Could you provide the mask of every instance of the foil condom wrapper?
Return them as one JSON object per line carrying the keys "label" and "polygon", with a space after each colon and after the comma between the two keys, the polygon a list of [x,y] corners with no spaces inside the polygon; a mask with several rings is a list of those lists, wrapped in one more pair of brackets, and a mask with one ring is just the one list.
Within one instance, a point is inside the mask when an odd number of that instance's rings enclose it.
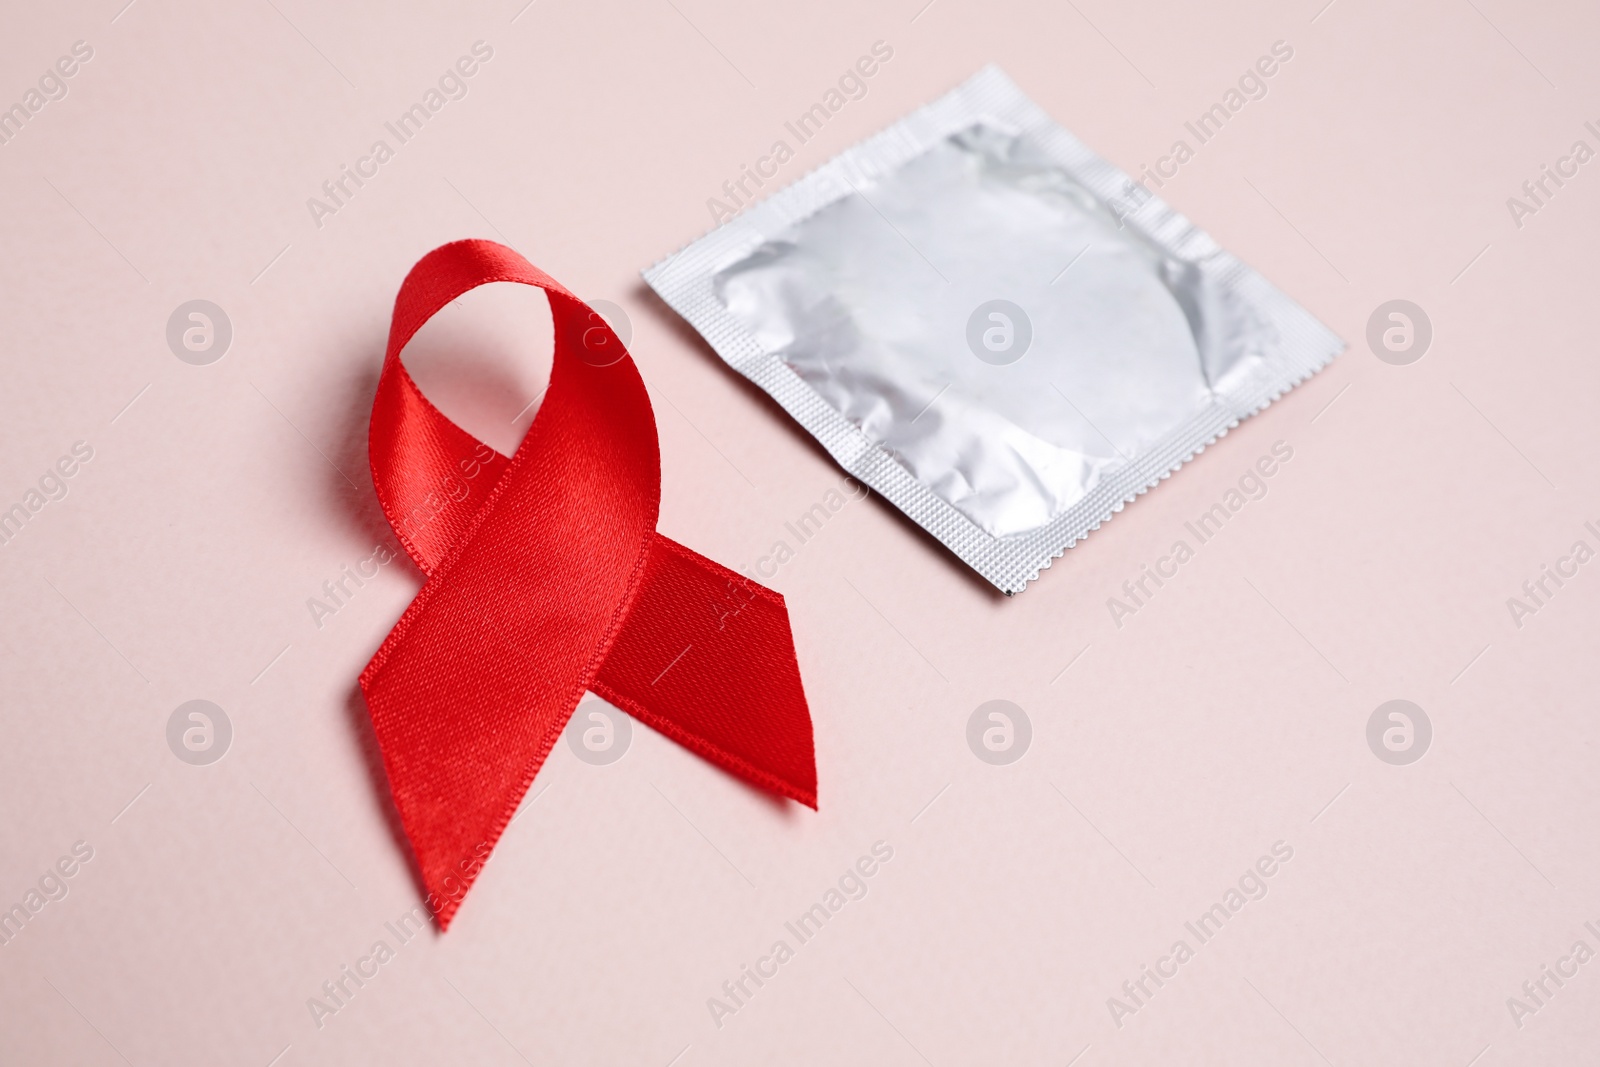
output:
{"label": "foil condom wrapper", "polygon": [[892,502],[1002,591],[1018,593],[1067,549],[1239,423],[1320,369],[1346,346],[1332,331],[1185,218],[1079,142],[991,65],[946,95],[815,169],[644,272],[644,278],[732,367],[762,388],[817,439],[845,470]]}

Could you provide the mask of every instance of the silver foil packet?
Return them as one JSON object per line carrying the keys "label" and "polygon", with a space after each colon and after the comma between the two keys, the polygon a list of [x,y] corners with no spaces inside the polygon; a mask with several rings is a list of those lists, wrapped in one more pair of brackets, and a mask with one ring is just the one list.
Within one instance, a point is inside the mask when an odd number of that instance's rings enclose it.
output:
{"label": "silver foil packet", "polygon": [[950,93],[837,157],[643,273],[646,280],[731,366],[764,389],[821,442],[845,470],[886,497],[1003,591],[1016,593],[1068,548],[1230,429],[1321,368],[1345,347],[1335,334],[1198,228],[1057,125],[996,68],[990,66]]}

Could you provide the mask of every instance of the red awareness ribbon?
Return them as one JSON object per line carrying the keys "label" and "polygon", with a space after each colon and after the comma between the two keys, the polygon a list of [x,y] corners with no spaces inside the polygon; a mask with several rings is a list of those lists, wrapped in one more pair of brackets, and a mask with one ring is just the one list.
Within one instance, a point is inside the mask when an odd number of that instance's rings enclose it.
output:
{"label": "red awareness ribbon", "polygon": [[[400,287],[370,423],[369,458],[377,495],[392,528],[427,580],[360,677],[395,802],[441,930],[451,918],[587,689],[738,778],[816,808],[813,730],[782,596],[657,533],[661,465],[655,421],[645,385],[624,346],[598,313],[514,251],[491,241],[467,240],[441,246],[419,260]],[[554,325],[554,366],[541,408],[513,456],[501,457],[450,421],[425,398],[401,362],[401,351],[420,327],[449,301],[490,281],[524,283],[546,291]]]}

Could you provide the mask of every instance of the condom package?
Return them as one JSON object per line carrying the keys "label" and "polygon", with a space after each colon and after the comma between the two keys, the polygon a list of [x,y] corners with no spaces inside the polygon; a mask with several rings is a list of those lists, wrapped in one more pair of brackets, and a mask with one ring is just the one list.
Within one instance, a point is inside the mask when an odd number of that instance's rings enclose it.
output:
{"label": "condom package", "polygon": [[1321,368],[1345,347],[1329,329],[1149,191],[1083,146],[991,66],[943,97],[813,171],[645,272],[645,279],[730,365],[769,393],[851,474],[891,501],[1005,593],[1016,593],[1072,545],[1234,426]]}

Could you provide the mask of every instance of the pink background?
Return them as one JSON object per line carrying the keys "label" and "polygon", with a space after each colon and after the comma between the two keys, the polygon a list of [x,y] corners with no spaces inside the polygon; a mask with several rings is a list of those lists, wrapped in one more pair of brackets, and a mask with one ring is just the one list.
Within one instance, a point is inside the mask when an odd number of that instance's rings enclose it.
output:
{"label": "pink background", "polygon": [[[1592,314],[1600,162],[1590,163],[1519,229],[1504,202],[1600,120],[1599,15],[1582,5],[1353,0],[1211,4],[825,3],[765,7],[714,0],[413,4],[98,2],[13,6],[0,39],[0,104],[17,100],[78,39],[95,55],[0,153],[1,506],[10,507],[78,439],[95,455],[0,554],[0,905],[15,903],[80,839],[95,855],[0,954],[0,1060],[7,1064],[671,1063],[1543,1064],[1591,1062],[1600,1032],[1600,962],[1590,961],[1519,1027],[1506,1001],[1600,922],[1595,719],[1600,563],[1590,563],[1519,630],[1505,602],[1600,520]],[[1346,355],[1075,548],[1020,598],[1000,598],[879,498],[850,503],[769,582],[787,597],[816,728],[822,810],[781,809],[641,726],[622,761],[593,768],[559,745],[447,936],[416,937],[320,1029],[305,1003],[418,900],[406,853],[391,831],[355,677],[420,584],[396,562],[318,630],[305,601],[386,536],[365,466],[365,422],[395,288],[432,246],[467,235],[504,239],[580,294],[624,307],[661,428],[664,532],[726,564],[747,569],[841,478],[827,457],[643,288],[636,272],[709,228],[711,198],[880,39],[895,55],[782,172],[788,181],[995,60],[1057,120],[1124,169],[1151,163],[1279,39],[1295,56],[1161,194],[1348,339]],[[483,293],[448,311],[410,361],[447,409],[499,448],[514,445],[544,374],[538,295]],[[1295,454],[1254,501],[1119,630],[1105,604],[1279,439]],[[494,57],[343,209],[316,227],[305,204],[480,39]],[[880,839],[894,859],[720,1029],[706,1005]],[[1106,1005],[1279,840],[1294,854],[1226,927],[1119,1028]],[[1395,297],[1416,301],[1433,320],[1433,347],[1410,367],[1379,363],[1363,339],[1372,309]],[[1433,721],[1432,748],[1410,767],[1382,763],[1364,740],[1368,715],[1394,697],[1416,701]],[[1033,722],[1032,748],[1007,768],[979,762],[964,739],[972,710],[993,698],[1018,703]],[[168,314],[197,296],[226,309],[235,339],[215,365],[182,364],[164,341]],[[225,708],[235,737],[220,763],[189,767],[167,749],[167,716],[196,697]]]}

